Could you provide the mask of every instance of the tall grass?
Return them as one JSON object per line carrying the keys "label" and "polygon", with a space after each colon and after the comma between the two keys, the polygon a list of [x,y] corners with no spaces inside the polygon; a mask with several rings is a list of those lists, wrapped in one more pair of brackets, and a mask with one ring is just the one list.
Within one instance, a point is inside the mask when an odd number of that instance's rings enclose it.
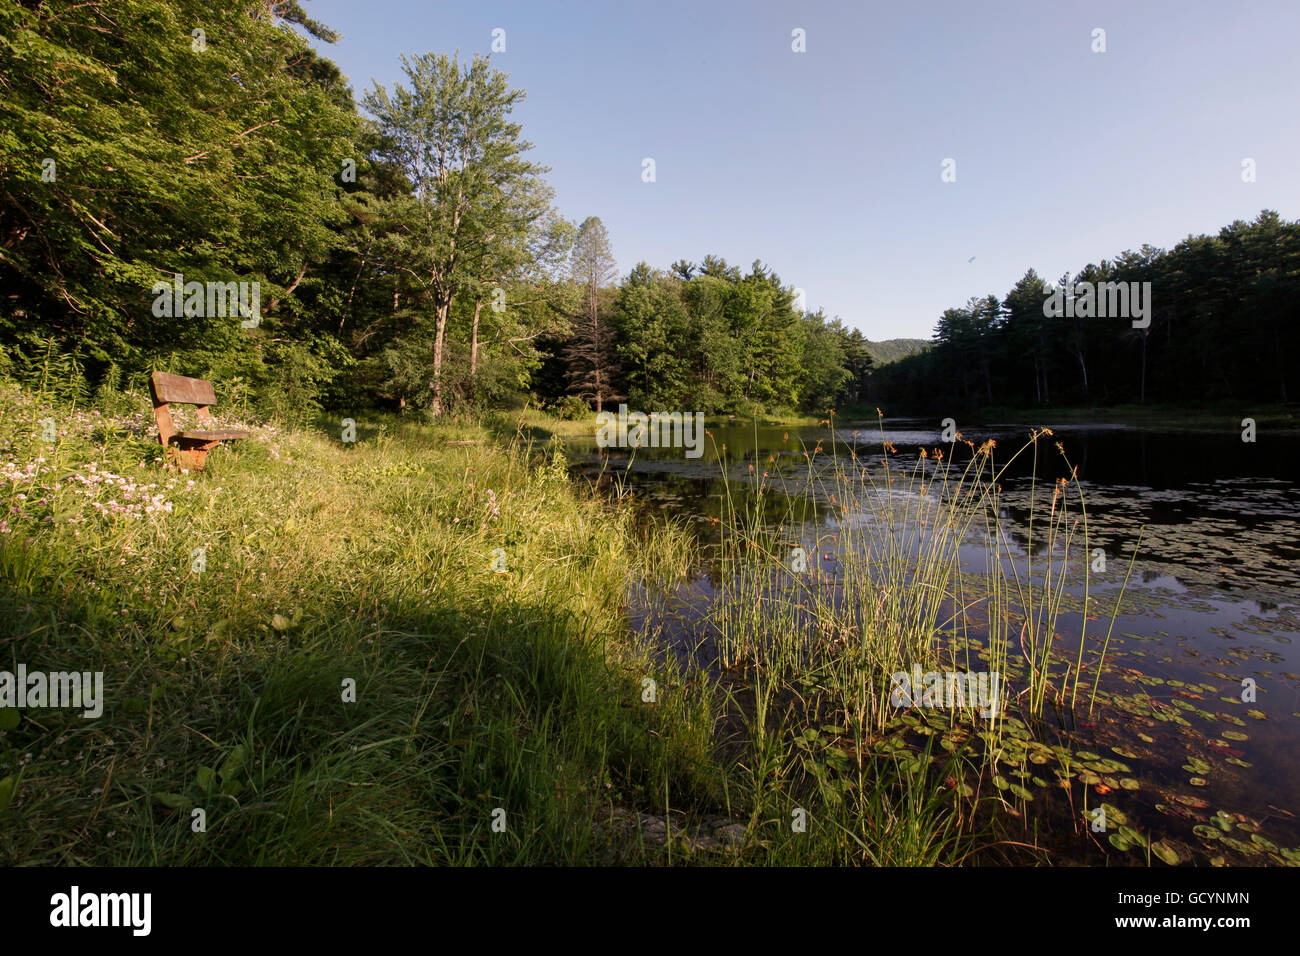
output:
{"label": "tall grass", "polygon": [[[938,663],[939,640],[945,633],[956,636],[961,650],[976,629],[993,666],[1021,658],[1028,668],[1024,705],[1030,713],[1041,714],[1050,693],[1056,703],[1075,703],[1080,670],[1071,683],[1051,668],[1063,601],[1076,579],[1083,585],[1085,609],[1091,610],[1086,507],[1077,476],[1053,482],[1046,515],[1039,515],[1038,450],[1047,429],[1033,432],[1025,445],[1000,464],[995,461],[996,442],[964,443],[971,453],[962,466],[953,464],[960,437],[947,448],[923,449],[914,461],[901,463],[895,446],[882,438],[878,453],[858,444],[802,447],[803,466],[792,475],[775,461],[750,479],[756,493],[742,497],[724,462],[724,531],[718,557],[726,583],[714,608],[721,662],[730,667],[745,661],[790,675],[821,665],[832,655],[855,675],[875,682],[875,691],[886,691],[889,675],[918,663]],[[1012,463],[1026,452],[1033,457],[1027,541],[1019,547],[1010,541],[1011,524],[1002,516],[1002,482]],[[855,708],[866,729],[878,729],[889,710],[887,693],[871,693]],[[959,573],[962,546],[977,547],[985,557],[985,573],[972,576]],[[774,492],[787,503],[775,526],[762,499]],[[802,550],[807,572],[796,570],[797,548]],[[1082,647],[1089,615],[1083,614]],[[1081,576],[1070,578],[1072,560]]]}
{"label": "tall grass", "polygon": [[[869,803],[884,760],[894,759],[892,793],[917,816],[929,816],[928,834],[947,833],[948,823],[971,815],[956,797],[971,794],[965,781],[990,768],[999,754],[1003,721],[1009,716],[1042,718],[1045,708],[1081,705],[1079,682],[1086,666],[1099,674],[1105,651],[1085,661],[1086,626],[1094,611],[1089,590],[1088,539],[1083,492],[1074,473],[1051,484],[1045,511],[1038,511],[1045,489],[1031,477],[1028,541],[1014,546],[1000,496],[1008,468],[1022,455],[1033,456],[1031,476],[1040,471],[1039,450],[1050,430],[1035,431],[1007,460],[998,462],[995,442],[956,441],[906,461],[882,433],[874,447],[855,433],[852,443],[837,442],[834,421],[827,419],[829,447],[799,445],[792,470],[777,455],[735,476],[721,447],[724,482],[718,585],[707,626],[737,714],[743,712],[754,792],[787,780],[782,799],[804,792],[852,839],[879,826],[881,815]],[[888,736],[902,712],[891,697],[892,675],[919,671],[986,670],[999,674],[1004,686],[991,720],[972,699],[926,715],[919,725],[931,734],[959,726],[984,738],[983,753],[916,753]],[[1082,627],[1074,665],[1058,649],[1063,601],[1082,582]],[[984,567],[971,574],[961,564],[983,554]],[[770,499],[784,502],[773,521]]]}

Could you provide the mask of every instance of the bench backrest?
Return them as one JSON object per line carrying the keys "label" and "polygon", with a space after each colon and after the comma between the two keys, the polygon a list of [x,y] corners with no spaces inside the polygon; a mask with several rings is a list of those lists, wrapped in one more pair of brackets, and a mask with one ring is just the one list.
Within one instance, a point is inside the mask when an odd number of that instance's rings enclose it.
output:
{"label": "bench backrest", "polygon": [[155,402],[188,404],[207,406],[215,404],[216,398],[213,384],[209,381],[160,372],[154,372],[151,376],[151,387]]}
{"label": "bench backrest", "polygon": [[195,405],[198,418],[205,423],[212,420],[207,408],[217,402],[212,382],[161,372],[153,372],[150,377],[150,386],[161,445],[166,447],[177,431],[172,422],[169,404],[174,403]]}

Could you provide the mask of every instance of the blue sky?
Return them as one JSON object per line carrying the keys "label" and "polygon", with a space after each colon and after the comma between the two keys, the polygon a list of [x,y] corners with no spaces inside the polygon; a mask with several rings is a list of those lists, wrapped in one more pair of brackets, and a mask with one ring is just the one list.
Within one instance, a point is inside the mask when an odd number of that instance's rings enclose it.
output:
{"label": "blue sky", "polygon": [[[808,307],[837,315],[872,338],[928,337],[940,312],[976,295],[1004,294],[1030,265],[1049,278],[1146,243],[1163,247],[1272,208],[1288,219],[1300,219],[1300,56],[1300,1],[1198,0],[1099,2],[742,2],[727,0],[573,2],[454,0],[310,0],[307,11],[344,35],[324,50],[349,77],[358,98],[373,85],[401,81],[399,53],[490,53],[493,28],[505,29],[506,50],[491,61],[529,95],[514,113],[570,220],[596,214],[605,222],[622,272],[644,259],[656,267],[713,253],[746,270],[757,257],[806,293]],[[956,182],[940,182],[944,159],[956,160]],[[656,160],[656,182],[640,179],[645,157]],[[1106,53],[1092,52],[1094,28],[1105,29]],[[1256,182],[1243,183],[1240,164],[1255,159]],[[795,27],[806,33],[806,53],[790,49]]]}

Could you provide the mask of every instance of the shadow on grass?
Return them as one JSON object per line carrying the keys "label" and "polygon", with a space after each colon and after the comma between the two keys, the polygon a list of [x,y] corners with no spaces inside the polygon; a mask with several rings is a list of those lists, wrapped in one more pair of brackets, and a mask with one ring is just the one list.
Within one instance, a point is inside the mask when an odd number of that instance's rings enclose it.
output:
{"label": "shadow on grass", "polygon": [[[707,722],[640,703],[639,672],[609,659],[583,635],[582,622],[548,608],[506,603],[462,609],[316,605],[285,631],[240,618],[215,636],[200,623],[173,632],[152,627],[138,608],[121,615],[115,596],[63,581],[52,591],[0,590],[0,669],[104,671],[104,716],[88,720],[72,709],[26,709],[16,727],[0,735],[0,780],[10,779],[15,791],[1,821],[0,862],[9,865],[259,865],[570,864],[612,862],[624,848],[601,843],[589,823],[600,809],[614,807],[707,806],[720,797],[708,755]],[[41,577],[38,559],[15,558],[0,550],[7,577],[25,567],[31,581]]]}

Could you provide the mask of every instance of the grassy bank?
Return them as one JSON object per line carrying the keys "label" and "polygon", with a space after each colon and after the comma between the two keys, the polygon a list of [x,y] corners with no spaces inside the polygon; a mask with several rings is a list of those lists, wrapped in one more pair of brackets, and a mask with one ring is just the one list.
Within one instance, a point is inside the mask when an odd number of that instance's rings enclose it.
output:
{"label": "grassy bank", "polygon": [[[452,864],[591,863],[617,860],[932,863],[958,859],[963,845],[945,799],[884,765],[866,778],[856,800],[798,829],[789,820],[813,796],[768,741],[729,723],[727,689],[697,675],[688,679],[632,641],[620,610],[629,587],[672,585],[688,562],[683,540],[671,527],[639,528],[629,510],[575,492],[562,456],[474,423],[436,427],[358,423],[356,443],[344,444],[334,423],[291,429],[253,423],[254,437],[214,453],[202,474],[164,471],[143,396],[115,394],[91,410],[51,404],[12,385],[0,386],[0,669],[104,671],[103,715],[89,720],[73,709],[0,710],[0,862],[7,864]],[[662,843],[646,833],[648,814],[689,827],[694,820],[730,821],[733,848],[724,852],[709,840]]]}
{"label": "grassy bank", "polygon": [[[518,410],[502,410],[489,413],[483,418],[482,422],[500,438],[519,433],[539,441],[547,441],[552,435],[564,438],[594,438],[597,428],[594,414],[588,414],[576,420],[561,418],[540,409],[530,407]],[[810,427],[819,424],[819,418],[791,413],[784,415],[762,415],[751,417],[720,415],[705,415],[704,426],[710,429],[729,426],[756,424],[770,426]],[[617,404],[608,410],[617,413]]]}
{"label": "grassy bank", "polygon": [[973,420],[988,424],[1004,424],[1010,422],[1030,422],[1038,424],[1096,423],[1162,426],[1177,430],[1240,430],[1242,420],[1247,417],[1254,418],[1258,427],[1300,429],[1300,409],[1283,405],[1244,405],[1238,404],[1195,407],[1167,405],[1122,405],[1106,407],[1061,407],[1019,408],[990,406],[979,409]]}

